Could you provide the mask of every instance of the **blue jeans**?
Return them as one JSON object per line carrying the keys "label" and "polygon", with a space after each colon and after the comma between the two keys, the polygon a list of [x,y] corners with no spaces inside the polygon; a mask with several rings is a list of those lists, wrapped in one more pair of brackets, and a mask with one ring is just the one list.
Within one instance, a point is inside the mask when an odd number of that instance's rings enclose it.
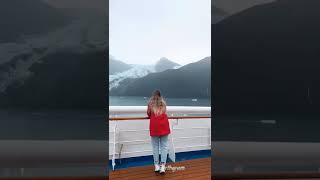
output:
{"label": "blue jeans", "polygon": [[152,147],[153,151],[154,164],[159,164],[159,145],[160,143],[161,159],[161,163],[165,164],[167,159],[168,151],[168,135],[163,135],[165,136],[151,136]]}

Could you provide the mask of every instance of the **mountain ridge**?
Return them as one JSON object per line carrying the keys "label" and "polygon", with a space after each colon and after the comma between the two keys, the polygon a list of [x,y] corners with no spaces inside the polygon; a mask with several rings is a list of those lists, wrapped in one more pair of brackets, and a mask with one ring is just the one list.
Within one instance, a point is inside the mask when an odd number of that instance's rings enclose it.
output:
{"label": "mountain ridge", "polygon": [[113,75],[117,73],[120,73],[130,69],[131,67],[132,69],[132,65],[127,64],[122,61],[114,59],[114,58],[109,56],[109,75]]}
{"label": "mountain ridge", "polygon": [[155,70],[156,72],[160,72],[164,71],[168,69],[172,69],[178,66],[180,66],[180,64],[174,62],[168,59],[168,58],[163,57],[161,58],[156,62],[155,66]]}
{"label": "mountain ridge", "polygon": [[[203,98],[210,97],[210,91],[211,87],[210,83],[211,75],[211,58],[207,57],[200,61],[183,66],[177,69],[168,69],[164,71],[160,72],[151,73],[146,76],[139,78],[129,78],[123,81],[118,87],[111,90],[109,95],[120,96],[147,96],[155,89],[160,89],[166,97],[177,97],[175,98],[190,97]],[[201,81],[198,80],[201,79]]]}

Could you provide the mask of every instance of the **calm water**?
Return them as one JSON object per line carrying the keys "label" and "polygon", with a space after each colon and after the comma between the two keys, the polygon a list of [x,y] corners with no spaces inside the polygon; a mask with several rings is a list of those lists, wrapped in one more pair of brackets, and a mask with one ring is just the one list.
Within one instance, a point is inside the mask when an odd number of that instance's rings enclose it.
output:
{"label": "calm water", "polygon": [[[112,106],[146,106],[149,99],[149,97],[145,97],[129,96],[110,96],[109,99],[109,105]],[[197,99],[196,101],[192,101],[192,98],[165,98],[167,105],[172,106],[211,106],[211,102],[210,99]]]}
{"label": "calm water", "polygon": [[47,110],[43,110],[7,109],[0,109],[0,139],[21,139],[44,140],[80,139],[83,140],[85,139],[104,140],[106,139],[107,124],[105,122],[106,112],[103,110],[57,110],[53,109]]}

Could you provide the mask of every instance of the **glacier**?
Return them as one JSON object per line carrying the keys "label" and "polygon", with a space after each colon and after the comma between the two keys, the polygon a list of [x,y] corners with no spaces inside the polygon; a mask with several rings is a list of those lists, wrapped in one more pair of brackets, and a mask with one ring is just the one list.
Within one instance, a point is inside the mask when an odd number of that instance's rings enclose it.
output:
{"label": "glacier", "polygon": [[[113,89],[118,87],[122,81],[128,78],[140,78],[146,76],[151,73],[156,73],[155,66],[156,65],[147,65],[133,64],[129,64],[133,67],[132,68],[126,71],[112,75],[109,75],[109,90]],[[177,69],[183,66],[176,66],[171,69]]]}
{"label": "glacier", "polygon": [[109,75],[109,90],[110,90],[119,86],[120,82],[128,78],[140,78],[145,76],[151,73],[154,73],[155,71],[154,65],[145,65],[131,64],[132,68],[126,71],[112,75]]}
{"label": "glacier", "polygon": [[[25,36],[19,42],[0,43],[0,93],[5,92],[8,86],[18,81],[22,82],[32,74],[29,69],[33,64],[38,62],[41,63],[41,59],[47,56],[47,55],[62,51],[77,53],[84,53],[94,51],[104,51],[108,46],[104,38],[100,37],[107,37],[106,23],[101,23],[97,20],[85,19],[75,19],[69,24],[65,26],[44,34],[36,34]],[[24,60],[18,57],[24,54],[31,54],[28,58]],[[10,62],[14,63],[14,66],[6,66],[5,64]],[[19,59],[15,62],[13,62],[16,56]]]}

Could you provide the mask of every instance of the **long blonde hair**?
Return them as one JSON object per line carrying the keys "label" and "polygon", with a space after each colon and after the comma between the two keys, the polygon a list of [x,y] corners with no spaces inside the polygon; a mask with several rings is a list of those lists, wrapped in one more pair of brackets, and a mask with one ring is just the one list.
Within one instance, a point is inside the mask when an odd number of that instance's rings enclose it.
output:
{"label": "long blonde hair", "polygon": [[152,94],[152,96],[151,96],[149,101],[149,105],[151,105],[151,109],[153,113],[157,116],[160,115],[164,113],[166,113],[166,103],[164,99],[163,99],[159,90],[155,90]]}

